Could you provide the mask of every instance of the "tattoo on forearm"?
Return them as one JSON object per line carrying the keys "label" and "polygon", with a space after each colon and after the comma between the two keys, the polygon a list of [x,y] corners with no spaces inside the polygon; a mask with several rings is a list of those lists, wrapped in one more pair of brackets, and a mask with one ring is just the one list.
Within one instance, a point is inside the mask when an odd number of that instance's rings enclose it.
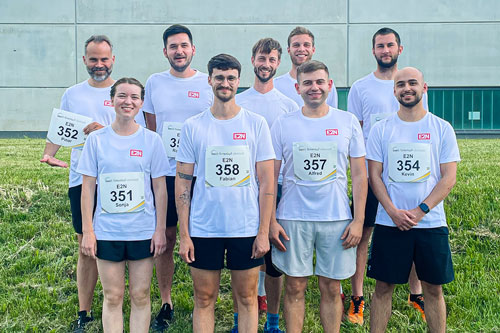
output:
{"label": "tattoo on forearm", "polygon": [[193,180],[193,175],[183,174],[185,173],[178,172],[178,176],[182,179],[189,180]]}
{"label": "tattoo on forearm", "polygon": [[186,187],[183,193],[179,195],[178,200],[179,198],[178,203],[183,205],[185,206],[189,206],[190,204],[191,197],[190,196],[190,189]]}

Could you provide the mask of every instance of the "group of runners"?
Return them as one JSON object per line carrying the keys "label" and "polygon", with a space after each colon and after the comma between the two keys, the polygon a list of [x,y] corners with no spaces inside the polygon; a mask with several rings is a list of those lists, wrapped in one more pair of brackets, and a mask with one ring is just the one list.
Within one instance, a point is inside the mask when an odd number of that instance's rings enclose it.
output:
{"label": "group of runners", "polygon": [[[460,158],[452,125],[428,112],[426,97],[427,87],[422,73],[414,68],[397,69],[397,60],[403,49],[398,32],[386,27],[373,34],[372,49],[378,68],[354,83],[349,92],[347,112],[337,109],[337,92],[325,63],[311,59],[315,52],[314,34],[305,27],[295,27],[287,38],[287,50],[293,67],[284,75],[274,78],[283,52],[279,42],[271,38],[260,39],[250,53],[255,75],[253,86],[236,96],[242,70],[238,59],[222,53],[209,59],[207,75],[190,66],[196,51],[190,29],[178,24],[168,27],[163,34],[164,52],[171,69],[151,75],[144,86],[134,78],[111,79],[114,60],[111,41],[105,35],[95,35],[86,40],[83,61],[91,78],[65,90],[60,109],[93,118],[83,131],[89,134],[83,147],[72,148],[69,189],[72,217],[79,244],[77,275],[79,307],[78,318],[72,325],[73,332],[83,332],[93,317],[91,310],[95,285],[99,275],[104,295],[102,318],[104,332],[122,332],[126,264],[128,268],[131,332],[166,331],[175,314],[171,295],[174,278],[174,249],[179,229],[179,254],[190,266],[194,293],[193,332],[214,332],[214,311],[223,267],[230,269],[234,307],[234,326],[231,332],[257,332],[259,309],[267,312],[264,332],[280,332],[279,316],[282,285],[286,332],[302,332],[308,277],[317,274],[320,294],[320,320],[325,332],[339,332],[343,313],[343,295],[340,281],[351,277],[350,305],[346,317],[353,323],[363,325],[363,284],[370,238],[372,242],[366,275],[377,280],[370,306],[370,331],[384,332],[391,315],[393,286],[410,282],[409,303],[420,311],[431,332],[446,331],[446,309],[441,285],[454,279],[443,200],[455,184],[456,166]],[[154,266],[163,305],[151,323],[150,286]],[[55,157],[60,146],[47,141],[41,162],[60,167],[69,166]],[[348,168],[352,185],[352,197],[348,193]]]}

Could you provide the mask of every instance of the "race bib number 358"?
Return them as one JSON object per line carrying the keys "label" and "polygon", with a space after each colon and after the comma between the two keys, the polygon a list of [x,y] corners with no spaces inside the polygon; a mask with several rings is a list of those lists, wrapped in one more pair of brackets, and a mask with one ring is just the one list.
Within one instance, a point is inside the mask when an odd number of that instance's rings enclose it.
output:
{"label": "race bib number 358", "polygon": [[144,210],[145,197],[144,196],[144,172],[124,172],[122,173],[104,173],[99,176],[99,191],[102,210],[106,213],[125,213],[138,212]]}
{"label": "race bib number 358", "polygon": [[293,142],[293,159],[294,173],[296,180],[317,182],[326,181],[332,181],[336,179],[337,173],[337,142]]}
{"label": "race bib number 358", "polygon": [[424,143],[389,143],[388,160],[389,167],[388,171],[389,175],[389,180],[392,182],[423,182],[427,181],[431,174],[430,165],[431,161],[430,144]]}
{"label": "race bib number 358", "polygon": [[91,118],[59,109],[54,108],[53,111],[49,128],[47,135],[47,139],[52,143],[59,145],[68,147],[80,145],[84,143],[86,136],[82,129],[92,122]]}
{"label": "race bib number 358", "polygon": [[205,183],[206,187],[235,187],[250,186],[250,155],[248,146],[209,146],[206,151],[205,166]]}

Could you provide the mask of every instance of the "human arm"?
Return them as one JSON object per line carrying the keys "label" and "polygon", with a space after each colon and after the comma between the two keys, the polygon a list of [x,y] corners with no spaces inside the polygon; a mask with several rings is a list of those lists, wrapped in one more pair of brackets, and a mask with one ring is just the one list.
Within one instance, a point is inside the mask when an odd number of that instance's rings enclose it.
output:
{"label": "human arm", "polygon": [[156,115],[152,113],[144,112],[146,123],[147,128],[152,131],[156,132]]}
{"label": "human arm", "polygon": [[277,249],[281,251],[286,251],[286,247],[284,245],[281,241],[280,236],[284,238],[288,242],[289,238],[282,226],[277,222],[276,216],[276,212],[278,189],[278,180],[282,162],[279,160],[274,160],[274,185],[275,191],[273,207],[272,213],[269,230],[269,237],[270,241],[274,244]]}
{"label": "human arm", "polygon": [[152,186],[154,194],[155,205],[156,209],[156,226],[155,231],[152,238],[150,248],[150,252],[153,253],[155,258],[159,256],[164,252],[166,248],[165,223],[166,219],[167,201],[167,193],[166,189],[165,176],[163,176],[156,178],[152,178]]}
{"label": "human arm", "polygon": [[342,246],[346,249],[357,246],[361,239],[365,215],[365,209],[368,187],[366,165],[364,156],[360,157],[350,157],[350,162],[352,186],[353,198],[354,214],[353,219],[346,228],[341,238],[344,240]]}
{"label": "human arm", "polygon": [[103,125],[97,122],[93,122],[89,124],[83,129],[84,133],[85,134],[87,135],[94,131],[95,131],[104,127]]}
{"label": "human arm", "polygon": [[58,167],[67,168],[68,164],[65,162],[58,159],[54,157],[57,152],[61,146],[47,141],[45,147],[42,158],[40,161],[42,163],[46,163],[51,166],[54,167]]}
{"label": "human arm", "polygon": [[191,263],[195,261],[194,245],[189,234],[189,216],[191,197],[191,186],[193,178],[194,168],[194,163],[177,162],[175,182],[175,199],[179,223],[180,244],[179,249],[179,253],[182,259],[187,263]]}
{"label": "human arm", "polygon": [[252,259],[256,259],[264,256],[269,250],[269,226],[272,214],[274,198],[274,159],[256,162],[256,171],[259,184],[259,212],[260,220],[258,233],[252,247]]}
{"label": "human arm", "polygon": [[96,177],[88,176],[83,174],[83,179],[81,197],[82,232],[83,234],[81,245],[81,250],[82,254],[90,257],[96,259],[97,244],[92,222],[93,217],[94,203],[94,199],[96,187]]}

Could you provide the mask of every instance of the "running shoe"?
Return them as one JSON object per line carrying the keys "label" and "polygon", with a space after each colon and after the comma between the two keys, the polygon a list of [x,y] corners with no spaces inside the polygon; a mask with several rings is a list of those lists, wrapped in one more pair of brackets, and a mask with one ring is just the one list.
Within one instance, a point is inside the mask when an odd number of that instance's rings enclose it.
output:
{"label": "running shoe", "polygon": [[424,298],[422,294],[410,294],[408,298],[408,303],[412,306],[417,310],[419,311],[424,322],[426,322],[425,312],[424,311]]}
{"label": "running shoe", "polygon": [[165,332],[168,328],[170,324],[170,323],[173,319],[174,313],[174,311],[168,303],[164,303],[166,304],[163,304],[159,312],[153,321],[151,325],[151,328],[154,333],[161,333]]}
{"label": "running shoe", "polygon": [[266,296],[258,296],[257,301],[258,299],[258,309],[260,314],[266,313],[267,311],[267,300]]}
{"label": "running shoe", "polygon": [[268,330],[267,325],[267,321],[264,325],[264,328],[263,333],[286,333],[278,328],[269,328]]}
{"label": "running shoe", "polygon": [[348,316],[347,316],[349,321],[354,324],[363,325],[364,321],[363,317],[364,305],[364,300],[363,296],[351,296],[350,304],[348,312]]}
{"label": "running shoe", "polygon": [[78,319],[73,322],[71,326],[71,332],[76,333],[84,333],[85,331],[85,327],[88,323],[93,321],[94,319],[91,311],[88,317],[87,312],[88,311],[79,311],[78,314]]}

